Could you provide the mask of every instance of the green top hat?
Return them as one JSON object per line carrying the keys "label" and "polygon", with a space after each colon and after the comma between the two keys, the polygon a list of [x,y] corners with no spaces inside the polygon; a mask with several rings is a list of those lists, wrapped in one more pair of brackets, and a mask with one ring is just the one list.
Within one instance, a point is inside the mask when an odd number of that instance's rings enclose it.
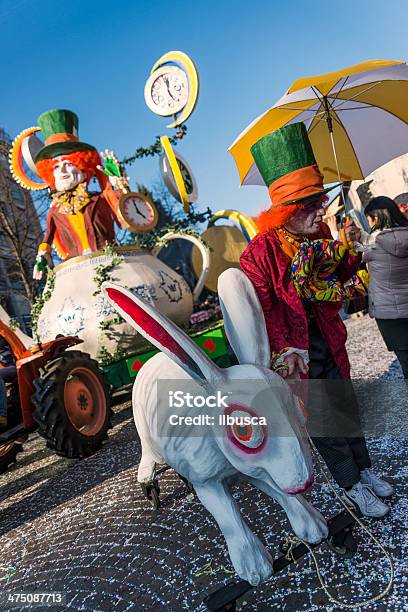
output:
{"label": "green top hat", "polygon": [[38,119],[38,123],[45,140],[45,145],[35,157],[35,164],[39,161],[78,151],[88,151],[97,150],[92,145],[78,141],[78,118],[76,114],[71,111],[63,109],[57,109],[44,112]]}
{"label": "green top hat", "polygon": [[274,182],[283,176],[291,173],[301,168],[316,164],[315,156],[311,147],[306,128],[303,122],[298,122],[283,127],[269,134],[262,138],[251,147],[251,152],[261,175],[267,187]]}
{"label": "green top hat", "polygon": [[[296,122],[283,127],[265,136],[253,145],[250,150],[259,171],[268,189],[274,183],[283,177],[290,175],[307,167],[316,166],[317,164],[309,139],[306,127],[303,122]],[[324,188],[322,183],[321,188],[316,190],[316,194],[321,193],[325,193],[338,185],[327,188]],[[303,199],[303,196],[286,202],[286,204],[292,203]]]}

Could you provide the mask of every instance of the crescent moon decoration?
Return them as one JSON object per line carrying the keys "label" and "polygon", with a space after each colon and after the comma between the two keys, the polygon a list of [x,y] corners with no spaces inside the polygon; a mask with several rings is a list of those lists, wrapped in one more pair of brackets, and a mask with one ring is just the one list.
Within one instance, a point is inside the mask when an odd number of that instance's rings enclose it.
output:
{"label": "crescent moon decoration", "polygon": [[160,139],[161,144],[171,169],[179,194],[181,203],[183,204],[184,210],[187,214],[190,209],[190,202],[182,175],[178,164],[177,159],[172,148],[169,140],[167,136],[162,136]]}
{"label": "crescent moon decoration", "polygon": [[49,187],[48,183],[44,182],[40,183],[34,181],[28,177],[23,165],[23,155],[22,148],[24,140],[40,130],[40,127],[31,127],[24,130],[14,139],[9,155],[9,163],[11,172],[15,181],[23,187],[28,190],[36,191],[45,189]]}
{"label": "crescent moon decoration", "polygon": [[218,211],[211,217],[209,225],[213,225],[218,219],[228,219],[234,222],[234,223],[242,233],[248,242],[249,242],[260,232],[255,222],[251,218],[240,211],[227,209],[229,210],[222,210]]}
{"label": "crescent moon decoration", "polygon": [[199,79],[197,69],[193,61],[184,53],[180,51],[171,51],[166,53],[157,60],[152,69],[151,74],[159,67],[166,63],[173,62],[180,65],[187,75],[189,84],[189,98],[187,103],[180,115],[175,121],[166,126],[168,128],[178,127],[186,121],[195,109],[197,102],[199,91]]}
{"label": "crescent moon decoration", "polygon": [[[187,162],[178,151],[172,151],[175,157],[181,173],[187,195],[187,199],[190,204],[196,202],[198,198],[198,185],[191,168]],[[174,177],[169,161],[165,153],[160,156],[159,165],[161,174],[164,182],[167,188],[174,197],[182,203],[182,200],[177,186]],[[172,141],[169,139],[170,145]],[[163,153],[163,149],[161,146],[161,150]]]}

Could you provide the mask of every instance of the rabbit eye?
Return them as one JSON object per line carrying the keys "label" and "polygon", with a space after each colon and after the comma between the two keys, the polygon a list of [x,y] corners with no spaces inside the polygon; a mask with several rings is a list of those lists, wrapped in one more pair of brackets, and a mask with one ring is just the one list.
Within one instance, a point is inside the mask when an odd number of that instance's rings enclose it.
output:
{"label": "rabbit eye", "polygon": [[265,436],[263,426],[256,422],[256,417],[248,412],[240,410],[232,410],[227,416],[227,422],[232,439],[237,445],[246,449],[258,449],[264,441]]}

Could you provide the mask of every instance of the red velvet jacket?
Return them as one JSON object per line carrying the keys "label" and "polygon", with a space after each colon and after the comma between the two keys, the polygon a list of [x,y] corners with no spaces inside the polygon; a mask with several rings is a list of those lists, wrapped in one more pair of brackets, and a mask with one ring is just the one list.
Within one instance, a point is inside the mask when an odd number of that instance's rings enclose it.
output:
{"label": "red velvet jacket", "polygon": [[[250,242],[240,259],[241,269],[253,283],[262,306],[272,352],[279,352],[286,347],[292,347],[309,350],[308,323],[304,307],[290,278],[290,258],[282,251],[277,234],[272,230],[258,235]],[[312,306],[313,314],[343,379],[350,377],[350,366],[345,345],[347,337],[347,332],[339,314],[338,304],[326,302]],[[343,283],[355,274],[361,262],[361,257],[348,254],[338,268],[339,278]],[[327,225],[321,224],[321,231],[312,238],[332,238]]]}

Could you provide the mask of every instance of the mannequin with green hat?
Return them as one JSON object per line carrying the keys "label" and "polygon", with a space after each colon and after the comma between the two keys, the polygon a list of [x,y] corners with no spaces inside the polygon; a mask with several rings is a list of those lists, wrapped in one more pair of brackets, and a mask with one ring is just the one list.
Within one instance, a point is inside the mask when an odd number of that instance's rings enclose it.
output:
{"label": "mannequin with green hat", "polygon": [[[33,159],[37,174],[50,186],[52,199],[47,218],[47,228],[42,242],[39,248],[36,265],[34,269],[34,278],[41,278],[43,270],[41,263],[44,256],[51,265],[51,248],[52,244],[63,260],[98,250],[115,239],[114,223],[120,225],[116,212],[120,197],[127,187],[127,179],[118,171],[109,178],[102,165],[102,159],[95,147],[79,140],[78,133],[78,116],[70,110],[58,109],[45,112],[37,120],[44,139],[44,146],[38,146]],[[95,175],[103,191],[95,193],[88,192],[88,184]],[[104,162],[118,165],[112,153],[106,152]]]}
{"label": "mannequin with green hat", "polygon": [[[253,283],[263,309],[273,359],[271,365],[284,377],[343,380],[340,393],[335,397],[326,390],[325,401],[313,402],[315,385],[309,388],[309,419],[310,435],[314,435],[313,427],[315,422],[335,423],[337,414],[346,413],[356,426],[351,439],[338,431],[329,437],[316,434],[312,439],[339,486],[343,488],[347,501],[360,509],[367,516],[384,516],[390,508],[377,497],[391,494],[392,487],[372,472],[370,459],[359,421],[359,407],[350,382],[350,365],[345,345],[347,332],[339,313],[342,304],[343,284],[355,275],[362,259],[340,242],[332,240],[329,228],[321,221],[328,198],[326,194],[332,188],[325,188],[304,124],[295,122],[261,138],[250,150],[271,196],[271,207],[259,215],[257,222],[260,232],[249,244],[240,259],[241,268]],[[350,226],[347,238],[359,239],[357,228]],[[316,418],[316,405],[323,405],[324,413]],[[324,272],[326,285],[320,281]]]}

